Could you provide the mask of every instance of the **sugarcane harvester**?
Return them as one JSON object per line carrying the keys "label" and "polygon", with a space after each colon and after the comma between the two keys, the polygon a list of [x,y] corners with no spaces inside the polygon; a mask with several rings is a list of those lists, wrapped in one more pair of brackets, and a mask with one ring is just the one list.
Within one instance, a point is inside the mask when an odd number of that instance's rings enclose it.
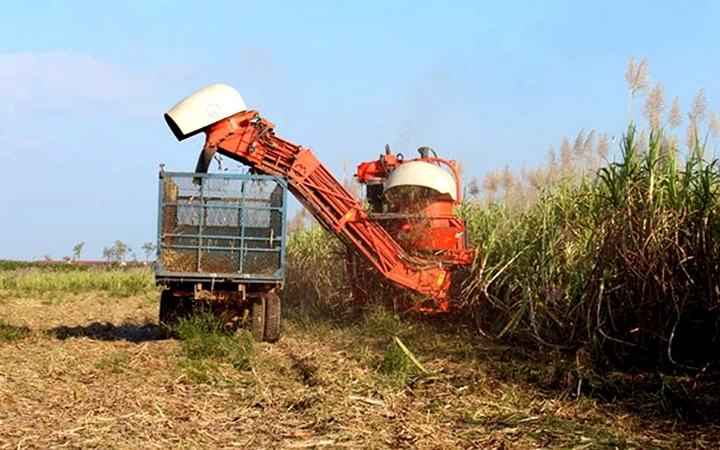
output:
{"label": "sugarcane harvester", "polygon": [[[365,186],[367,206],[353,195],[328,169],[310,149],[296,144],[276,135],[274,124],[260,115],[258,111],[248,109],[240,93],[230,86],[218,83],[207,86],[192,93],[174,106],[163,116],[178,142],[204,132],[205,142],[195,169],[197,173],[206,173],[215,155],[220,154],[248,166],[253,173],[285,177],[288,189],[325,229],[337,236],[347,246],[350,275],[357,274],[357,264],[374,269],[380,276],[396,285],[430,300],[436,309],[446,310],[453,305],[449,296],[453,270],[472,264],[476,252],[468,246],[464,220],[455,215],[454,208],[461,200],[461,183],[455,161],[439,158],[431,148],[419,148],[420,157],[407,160],[387,147],[377,160],[361,163],[357,168],[356,179]],[[356,293],[359,281],[354,275],[349,277]]]}

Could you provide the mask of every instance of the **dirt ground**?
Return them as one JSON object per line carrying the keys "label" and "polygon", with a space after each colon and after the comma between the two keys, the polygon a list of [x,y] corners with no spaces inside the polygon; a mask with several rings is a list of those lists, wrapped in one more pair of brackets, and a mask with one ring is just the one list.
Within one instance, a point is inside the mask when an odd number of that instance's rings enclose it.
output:
{"label": "dirt ground", "polygon": [[350,448],[515,449],[560,448],[588,449],[605,448],[719,448],[720,427],[690,427],[667,421],[642,419],[613,404],[598,404],[591,399],[561,396],[511,377],[495,357],[502,349],[472,345],[447,335],[428,335],[422,345],[410,329],[404,342],[432,374],[414,378],[403,357],[396,354],[390,338],[397,324],[381,322],[355,326],[333,326],[331,322],[285,320],[282,340],[275,344],[255,344],[256,353],[249,371],[221,363],[211,366],[186,364],[179,340],[162,338],[156,325],[157,294],[113,299],[101,293],[22,298],[4,295],[0,303],[0,316],[6,332],[16,332],[21,337],[0,343],[0,449],[59,448]]}

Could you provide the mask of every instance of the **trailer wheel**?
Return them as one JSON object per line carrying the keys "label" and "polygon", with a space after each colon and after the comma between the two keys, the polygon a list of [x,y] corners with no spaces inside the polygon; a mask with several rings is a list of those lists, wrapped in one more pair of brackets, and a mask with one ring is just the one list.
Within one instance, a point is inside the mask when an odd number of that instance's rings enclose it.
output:
{"label": "trailer wheel", "polygon": [[181,319],[185,318],[191,313],[192,305],[191,299],[184,297],[175,297],[172,290],[162,290],[161,295],[159,309],[159,323],[162,334],[167,337],[172,335],[172,329]]}
{"label": "trailer wheel", "polygon": [[265,298],[261,297],[253,300],[251,307],[251,331],[254,338],[257,342],[262,342],[265,332]]}
{"label": "trailer wheel", "polygon": [[280,337],[281,302],[279,296],[274,292],[269,292],[265,298],[265,320],[264,341],[273,343],[277,341]]}

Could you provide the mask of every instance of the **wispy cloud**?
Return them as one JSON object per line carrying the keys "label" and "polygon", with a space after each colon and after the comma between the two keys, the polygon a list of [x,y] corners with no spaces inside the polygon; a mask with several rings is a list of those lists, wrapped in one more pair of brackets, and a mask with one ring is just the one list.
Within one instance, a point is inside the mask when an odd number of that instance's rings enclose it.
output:
{"label": "wispy cloud", "polygon": [[162,87],[162,81],[151,74],[134,71],[90,55],[71,53],[54,52],[50,53],[0,53],[0,116],[23,114],[91,114],[105,113],[139,117],[155,115],[159,112],[158,92]]}

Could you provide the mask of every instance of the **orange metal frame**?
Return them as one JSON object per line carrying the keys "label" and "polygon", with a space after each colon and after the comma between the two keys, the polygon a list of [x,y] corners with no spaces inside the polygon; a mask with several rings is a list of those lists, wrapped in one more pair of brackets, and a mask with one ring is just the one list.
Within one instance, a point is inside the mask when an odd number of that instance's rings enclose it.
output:
{"label": "orange metal frame", "polygon": [[205,149],[228,157],[251,167],[255,172],[287,177],[290,192],[308,209],[324,228],[338,235],[347,246],[353,249],[385,277],[405,287],[428,295],[437,300],[446,299],[451,282],[448,269],[441,261],[414,257],[408,254],[380,224],[368,218],[368,213],[363,206],[328,170],[317,158],[310,149],[299,146],[275,135],[274,124],[261,117],[255,110],[240,113],[216,123],[205,131],[206,137]]}
{"label": "orange metal frame", "polygon": [[453,173],[456,185],[456,197],[455,201],[447,200],[437,200],[429,203],[419,210],[417,204],[409,205],[406,212],[411,213],[418,213],[427,220],[426,225],[420,225],[420,221],[411,218],[399,221],[401,231],[406,232],[416,231],[416,237],[413,242],[407,242],[415,249],[424,249],[440,251],[435,259],[454,265],[467,265],[472,263],[475,255],[475,250],[465,248],[465,235],[466,229],[463,221],[455,216],[453,206],[462,203],[462,192],[459,174],[454,161],[436,157],[424,157],[407,160],[391,153],[388,147],[385,154],[375,161],[361,163],[357,168],[356,177],[359,182],[364,184],[373,179],[386,180],[390,172],[406,162],[419,161],[445,164]]}

